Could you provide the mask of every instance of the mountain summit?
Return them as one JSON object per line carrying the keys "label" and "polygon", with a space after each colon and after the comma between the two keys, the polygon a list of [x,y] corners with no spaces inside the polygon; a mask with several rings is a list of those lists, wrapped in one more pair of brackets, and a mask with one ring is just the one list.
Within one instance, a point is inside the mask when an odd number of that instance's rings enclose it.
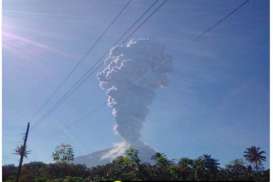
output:
{"label": "mountain summit", "polygon": [[149,146],[143,143],[139,142],[140,143],[131,144],[124,142],[115,145],[114,147],[94,152],[90,154],[79,156],[74,159],[74,163],[77,164],[83,164],[87,166],[88,167],[93,167],[99,165],[103,165],[111,162],[116,158],[120,156],[124,156],[127,149],[132,148],[136,149],[138,151],[138,155],[141,161],[143,162],[152,163],[151,157],[157,152]]}

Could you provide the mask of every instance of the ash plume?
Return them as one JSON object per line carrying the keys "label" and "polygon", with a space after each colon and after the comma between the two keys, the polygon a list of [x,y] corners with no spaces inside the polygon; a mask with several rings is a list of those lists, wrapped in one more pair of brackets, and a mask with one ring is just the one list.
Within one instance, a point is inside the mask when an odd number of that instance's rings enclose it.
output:
{"label": "ash plume", "polygon": [[167,76],[172,67],[172,62],[170,57],[165,52],[165,48],[158,43],[150,40],[130,40],[128,43],[117,46],[111,49],[109,55],[105,61],[105,67],[102,71],[98,73],[98,78],[100,86],[106,93],[108,106],[112,109],[112,114],[116,122],[115,130],[125,141],[127,143],[133,146],[141,146],[145,145],[140,140],[142,126],[149,112],[149,108],[155,98],[156,89],[168,85]]}

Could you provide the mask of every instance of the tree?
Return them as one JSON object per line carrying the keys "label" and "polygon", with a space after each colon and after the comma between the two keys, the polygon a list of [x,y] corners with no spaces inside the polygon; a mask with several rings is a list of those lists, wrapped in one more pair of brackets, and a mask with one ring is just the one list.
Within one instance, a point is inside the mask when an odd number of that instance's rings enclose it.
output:
{"label": "tree", "polygon": [[[250,165],[239,159],[233,161],[224,167],[219,167],[218,160],[214,159],[209,155],[202,155],[196,159],[182,158],[177,162],[170,160],[162,153],[158,153],[152,158],[157,162],[154,164],[144,163],[139,161],[137,151],[133,149],[129,149],[125,156],[121,156],[117,158],[110,163],[89,168],[83,165],[76,165],[72,163],[62,162],[52,163],[48,164],[40,162],[32,162],[22,165],[22,175],[20,178],[20,182],[79,182],[102,181],[128,180],[129,181],[211,181],[255,181],[264,182],[269,181],[269,169],[265,170],[261,168],[259,171],[253,171]],[[2,182],[15,182],[18,167],[11,165],[2,165],[3,175]]]}
{"label": "tree", "polygon": [[236,159],[232,161],[231,160],[230,164],[226,165],[226,169],[231,172],[236,172],[240,173],[241,171],[245,172],[247,168],[245,165],[244,161],[241,159]]}
{"label": "tree", "polygon": [[252,147],[246,148],[246,150],[244,152],[244,156],[247,161],[255,167],[253,168],[257,171],[261,168],[263,160],[264,162],[266,158],[265,155],[264,157],[265,151],[260,150],[260,148],[255,146],[250,146]]}
{"label": "tree", "polygon": [[192,168],[193,162],[195,162],[191,159],[187,158],[181,158],[178,163],[179,166],[185,168]]}
{"label": "tree", "polygon": [[246,178],[246,176],[249,176],[248,171],[249,173],[249,170],[245,165],[244,161],[241,159],[236,159],[232,161],[231,160],[230,164],[226,165],[226,172],[228,176],[229,179],[232,180],[242,180]]}
{"label": "tree", "polygon": [[170,162],[167,158],[165,154],[157,152],[158,153],[156,153],[152,156],[152,160],[153,160],[157,163],[155,164],[161,167],[167,167],[170,163]]}
{"label": "tree", "polygon": [[57,146],[55,150],[52,155],[53,156],[53,160],[57,162],[68,163],[72,162],[74,159],[74,154],[72,146],[68,144],[62,144],[58,146]]}
{"label": "tree", "polygon": [[196,160],[195,160],[194,164],[195,168],[195,177],[196,179],[200,179],[205,180],[214,179],[217,174],[219,166],[219,161],[211,157],[211,155],[205,154],[201,156]]}
{"label": "tree", "polygon": [[195,181],[199,181],[203,179],[204,179],[204,178],[206,174],[204,159],[203,161],[201,158],[197,158],[199,159],[194,160],[193,165],[194,179]]}
{"label": "tree", "polygon": [[172,164],[172,161],[168,160],[168,159],[165,154],[157,152],[152,156],[152,160],[156,161],[155,162],[155,168],[154,170],[158,179],[155,180],[173,180],[172,176],[173,177],[176,177],[177,173],[178,173],[176,169]]}
{"label": "tree", "polygon": [[219,165],[219,164],[218,160],[215,159],[210,156],[212,155],[205,154],[199,158],[204,161],[204,165],[207,171],[208,169],[208,171],[213,173],[217,172]]}
{"label": "tree", "polygon": [[[134,161],[129,158],[131,157],[125,156],[120,156],[113,160],[112,165],[109,170],[102,172],[105,173],[103,174],[108,173],[107,177],[110,174],[114,179],[129,180],[140,180],[138,176],[138,170],[139,172],[138,166]],[[104,176],[106,175],[102,175]]]}
{"label": "tree", "polygon": [[[17,167],[15,165],[11,164],[9,165],[4,165],[2,168],[2,175],[3,173],[2,178],[2,180],[5,181],[9,179],[13,181],[14,181],[16,180],[12,178],[12,177],[16,178],[15,177],[17,173]],[[13,179],[10,179],[11,178]]]}
{"label": "tree", "polygon": [[178,163],[178,167],[179,175],[180,175],[182,179],[180,180],[193,180],[193,175],[192,170],[193,172],[193,167],[194,161],[192,159],[186,158],[181,158]]}
{"label": "tree", "polygon": [[138,156],[138,151],[136,149],[130,148],[126,150],[126,156],[132,161],[136,164],[139,165],[140,161],[139,157]]}

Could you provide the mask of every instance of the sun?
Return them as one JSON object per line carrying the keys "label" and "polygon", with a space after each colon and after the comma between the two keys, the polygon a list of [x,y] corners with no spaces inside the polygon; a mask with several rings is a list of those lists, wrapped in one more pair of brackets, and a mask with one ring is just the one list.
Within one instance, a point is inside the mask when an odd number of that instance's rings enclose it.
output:
{"label": "sun", "polygon": [[[2,37],[3,48],[3,52],[7,51],[13,55],[21,58],[25,58],[30,59],[35,58],[49,54],[57,55],[62,56],[66,58],[75,58],[75,57],[53,46],[48,44],[48,40],[43,35],[48,35],[48,33],[40,30],[36,30],[32,29],[26,24],[22,23],[20,18],[20,14],[9,15],[9,13],[3,13]],[[38,41],[37,38],[39,36],[44,38]],[[31,23],[41,23],[35,19],[35,21]]]}

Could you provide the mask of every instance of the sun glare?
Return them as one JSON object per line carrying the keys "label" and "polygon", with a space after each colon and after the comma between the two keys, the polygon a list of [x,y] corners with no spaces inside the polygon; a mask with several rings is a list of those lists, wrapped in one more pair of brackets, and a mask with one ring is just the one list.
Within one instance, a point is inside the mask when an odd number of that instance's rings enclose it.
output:
{"label": "sun glare", "polygon": [[29,31],[26,31],[25,35],[23,35],[20,31],[20,29],[16,26],[16,22],[20,20],[19,19],[18,16],[12,16],[10,17],[4,14],[3,17],[2,36],[3,44],[3,48],[4,52],[5,50],[9,52],[13,55],[22,58],[34,58],[43,55],[47,55],[52,54],[62,56],[66,58],[70,58],[72,59],[76,57],[57,48],[55,48],[47,43],[44,43],[48,40],[40,41],[38,41],[34,39],[32,35],[34,34],[33,30]]}

